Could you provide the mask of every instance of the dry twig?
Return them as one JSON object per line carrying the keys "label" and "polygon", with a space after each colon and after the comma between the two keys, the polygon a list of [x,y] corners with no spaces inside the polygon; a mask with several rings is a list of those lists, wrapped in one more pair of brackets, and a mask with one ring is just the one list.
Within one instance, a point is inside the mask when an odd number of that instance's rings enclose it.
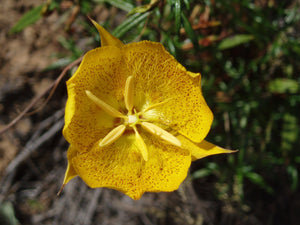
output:
{"label": "dry twig", "polygon": [[54,82],[38,96],[32,100],[30,104],[13,120],[1,130],[0,131],[0,135],[5,132],[10,128],[16,124],[38,101],[49,91],[52,89],[52,90],[49,95],[45,102],[36,110],[35,111],[30,113],[31,114],[38,111],[40,109],[45,106],[45,104],[49,101],[57,87],[60,82],[65,75],[67,71],[79,63],[80,63],[83,57],[83,56],[71,63],[66,67],[65,68]]}
{"label": "dry twig", "polygon": [[[15,174],[16,170],[21,163],[23,162],[44,143],[54,136],[56,133],[62,129],[64,122],[63,117],[62,119],[63,114],[63,110],[60,110],[53,115],[42,122],[37,130],[33,135],[31,139],[30,139],[22,150],[21,150],[19,155],[9,164],[5,171],[5,174],[1,182],[0,188],[0,193],[6,193],[9,188],[10,187]],[[42,135],[41,136],[42,131],[49,127],[48,126],[53,123],[55,124],[49,129]]]}

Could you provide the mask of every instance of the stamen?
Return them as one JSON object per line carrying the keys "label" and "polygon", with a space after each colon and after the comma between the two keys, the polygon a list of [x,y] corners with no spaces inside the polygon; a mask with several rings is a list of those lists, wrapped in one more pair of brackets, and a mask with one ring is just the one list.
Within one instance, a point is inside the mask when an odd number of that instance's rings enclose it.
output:
{"label": "stamen", "polygon": [[98,106],[104,111],[108,114],[114,117],[125,118],[125,115],[124,115],[120,112],[100,99],[90,92],[90,91],[87,90],[85,91],[88,97]]}
{"label": "stamen", "polygon": [[138,132],[135,126],[133,128],[135,132],[137,146],[141,153],[144,160],[147,161],[148,161],[148,150],[146,145],[143,139]]}
{"label": "stamen", "polygon": [[131,113],[134,103],[134,83],[133,76],[129,76],[126,81],[125,88],[124,98],[125,102],[126,109],[128,110],[128,114],[132,114]]}
{"label": "stamen", "polygon": [[126,126],[122,124],[115,128],[106,135],[99,144],[100,148],[101,147],[112,144],[114,142],[123,134],[126,128]]}
{"label": "stamen", "polygon": [[141,113],[143,113],[149,110],[164,104],[171,100],[173,98],[169,98],[167,99],[162,102],[157,103],[150,106],[143,110]]}
{"label": "stamen", "polygon": [[179,147],[181,146],[181,142],[174,136],[168,132],[161,128],[160,127],[148,122],[142,122],[141,125],[142,127],[151,133],[156,135],[158,136],[169,143]]}

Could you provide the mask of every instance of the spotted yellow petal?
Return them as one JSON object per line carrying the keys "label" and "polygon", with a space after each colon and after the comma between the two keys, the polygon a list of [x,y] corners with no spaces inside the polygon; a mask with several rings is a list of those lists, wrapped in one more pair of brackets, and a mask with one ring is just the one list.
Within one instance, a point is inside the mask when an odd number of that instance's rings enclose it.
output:
{"label": "spotted yellow petal", "polygon": [[144,192],[154,192],[163,191],[167,192],[175,190],[179,187],[180,183],[184,180],[191,162],[191,157],[189,152],[172,145],[168,145],[154,141],[143,135],[143,137],[148,146],[149,157],[148,161],[143,160],[139,150],[136,146],[135,141],[135,133],[124,135],[121,138],[112,144],[101,148],[96,145],[90,152],[81,154],[73,158],[73,165],[79,176],[92,188],[103,187],[107,187],[118,190],[124,193],[134,199],[139,199]]}
{"label": "spotted yellow petal", "polygon": [[107,46],[115,46],[119,48],[121,48],[123,45],[123,43],[117,38],[112,35],[96,22],[94,20],[90,19],[91,21],[98,31],[100,35],[101,41],[101,45],[102,47]]}
{"label": "spotted yellow petal", "polygon": [[[144,115],[146,118],[165,125],[185,136],[195,142],[201,142],[207,134],[210,128],[213,118],[213,114],[207,105],[200,88],[201,82],[201,78],[200,74],[194,74],[186,71],[184,67],[177,62],[164,48],[161,44],[147,41],[129,44],[124,46],[122,50],[124,51],[126,62],[128,69],[134,77],[135,81],[135,87],[137,107],[140,111],[154,104],[159,105],[147,111]],[[166,104],[157,104],[162,102]]]}
{"label": "spotted yellow petal", "polygon": [[72,159],[73,157],[77,155],[77,152],[75,148],[70,146],[68,150],[67,156],[68,160],[68,163],[64,178],[63,183],[60,189],[57,194],[58,196],[62,192],[66,184],[72,179],[77,176],[77,172],[75,170],[73,166]]}
{"label": "spotted yellow petal", "polygon": [[[107,134],[113,127],[116,118],[110,115],[98,106],[87,96],[86,91],[87,90],[112,107],[119,111],[125,108],[123,101],[127,70],[124,62],[122,59],[120,49],[113,46],[108,46],[106,47],[97,48],[87,53],[75,74],[67,81],[68,93],[68,99],[65,112],[65,124],[63,133],[68,142],[81,152],[89,151],[92,145]],[[124,73],[124,78],[119,75]]]}
{"label": "spotted yellow petal", "polygon": [[181,141],[182,145],[182,148],[189,150],[191,152],[192,158],[193,161],[199,159],[212,155],[218,154],[229,153],[233,153],[237,151],[238,150],[233,150],[225,149],[211,143],[204,140],[202,142],[198,143],[194,143],[181,135],[180,135],[176,137]]}

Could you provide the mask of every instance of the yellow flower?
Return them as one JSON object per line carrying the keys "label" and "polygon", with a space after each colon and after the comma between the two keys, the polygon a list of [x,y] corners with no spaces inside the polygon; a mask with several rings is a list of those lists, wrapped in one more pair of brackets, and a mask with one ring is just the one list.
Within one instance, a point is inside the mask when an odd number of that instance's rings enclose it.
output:
{"label": "yellow flower", "polygon": [[144,192],[175,191],[186,177],[191,161],[211,155],[232,152],[209,143],[204,140],[211,126],[213,116],[203,97],[200,87],[201,78],[199,73],[189,72],[168,53],[160,43],[145,41],[125,45],[118,39],[110,34],[102,27],[93,21],[101,37],[102,46],[88,52],[74,75],[67,81],[68,97],[65,113],[65,126],[62,133],[70,144],[67,155],[68,163],[63,186],[76,176],[80,176],[91,188],[106,187],[118,190],[134,199],[139,199]]}

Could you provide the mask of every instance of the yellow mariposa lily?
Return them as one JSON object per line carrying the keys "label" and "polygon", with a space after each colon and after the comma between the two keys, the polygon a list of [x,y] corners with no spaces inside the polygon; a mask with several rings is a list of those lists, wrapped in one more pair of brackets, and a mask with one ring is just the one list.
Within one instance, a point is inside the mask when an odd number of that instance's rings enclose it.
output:
{"label": "yellow mariposa lily", "polygon": [[82,178],[87,185],[93,188],[106,187],[118,190],[134,199],[139,199],[144,192],[167,192],[176,190],[186,177],[191,161],[215,154],[234,152],[214,145],[204,140],[210,128],[214,116],[206,103],[200,88],[201,77],[199,73],[193,73],[188,71],[169,54],[160,43],[145,41],[125,45],[118,39],[107,32],[103,27],[92,21],[100,34],[102,46],[90,51],[85,55],[81,64],[75,74],[67,81],[68,97],[65,113],[65,125],[62,133],[70,144],[67,155],[68,163],[63,186],[77,175]]}

